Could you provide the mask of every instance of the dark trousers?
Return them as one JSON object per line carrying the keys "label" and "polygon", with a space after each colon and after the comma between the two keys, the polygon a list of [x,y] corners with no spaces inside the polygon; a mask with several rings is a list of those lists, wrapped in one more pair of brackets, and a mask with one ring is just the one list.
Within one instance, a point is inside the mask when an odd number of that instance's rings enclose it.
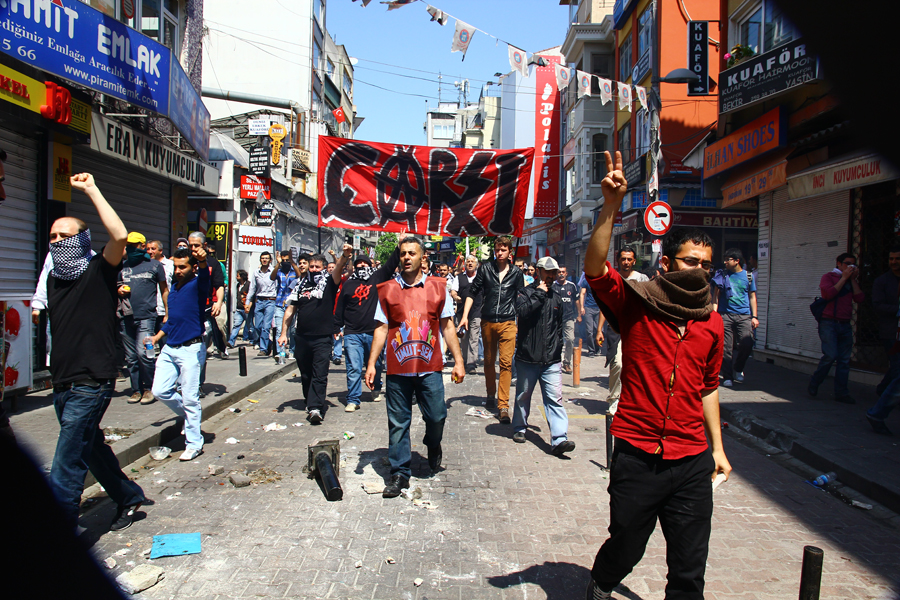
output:
{"label": "dark trousers", "polygon": [[302,389],[307,405],[307,410],[321,410],[325,409],[328,370],[332,351],[333,339],[332,335],[314,336],[296,335],[295,340],[295,358],[300,372]]}
{"label": "dark trousers", "polygon": [[891,353],[894,343],[894,339],[884,340],[881,342],[884,345],[889,363],[889,367],[884,377],[876,388],[876,393],[880,396],[884,393],[889,385],[900,376],[900,353]]}
{"label": "dark trousers", "polygon": [[389,431],[389,457],[392,475],[399,474],[408,479],[411,475],[411,454],[410,429],[412,418],[412,405],[413,395],[417,395],[419,407],[425,424],[424,446],[431,448],[441,444],[447,412],[442,375],[439,371],[420,376],[388,375],[386,379],[386,403]]}
{"label": "dark trousers", "polygon": [[585,313],[582,318],[583,346],[586,352],[591,353],[599,352],[600,348],[596,345],[596,339],[599,323],[599,317],[600,313],[599,308],[585,307]]}
{"label": "dark trousers", "polygon": [[751,320],[751,315],[723,313],[722,317],[724,322],[724,336],[723,341],[724,353],[721,371],[724,380],[734,380],[734,373],[742,373],[753,347],[753,332]]}
{"label": "dark trousers", "polygon": [[622,440],[616,440],[608,490],[610,497],[610,535],[597,554],[591,575],[601,590],[612,591],[632,570],[642,558],[648,541],[659,518],[667,546],[668,581],[665,600],[702,600],[713,505],[711,479],[715,464],[709,449],[697,455],[670,461],[641,451]]}

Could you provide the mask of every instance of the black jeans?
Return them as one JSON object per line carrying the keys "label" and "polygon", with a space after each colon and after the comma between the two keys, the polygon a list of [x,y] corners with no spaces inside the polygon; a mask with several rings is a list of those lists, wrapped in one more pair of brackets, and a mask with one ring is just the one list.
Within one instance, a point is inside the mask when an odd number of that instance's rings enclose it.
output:
{"label": "black jeans", "polygon": [[724,324],[724,353],[721,371],[724,380],[733,380],[735,373],[742,373],[753,347],[753,332],[751,320],[751,315],[746,315],[727,313],[722,313]]}
{"label": "black jeans", "polygon": [[705,566],[707,558],[713,506],[711,476],[716,465],[708,449],[697,455],[674,460],[667,460],[644,452],[621,440],[616,440],[608,490],[610,495],[610,535],[597,554],[592,571],[593,580],[603,591],[611,591],[628,575],[641,559],[658,517],[667,543],[666,557],[668,568],[665,600],[703,600]]}
{"label": "black jeans", "polygon": [[327,379],[333,344],[333,339],[332,335],[318,336],[295,335],[295,358],[300,372],[302,389],[307,405],[307,410],[324,410],[326,402]]}

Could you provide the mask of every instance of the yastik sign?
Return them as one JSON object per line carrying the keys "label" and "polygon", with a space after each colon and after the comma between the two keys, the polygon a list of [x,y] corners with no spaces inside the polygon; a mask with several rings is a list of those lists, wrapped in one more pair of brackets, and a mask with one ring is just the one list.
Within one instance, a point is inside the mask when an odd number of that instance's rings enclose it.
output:
{"label": "yastik sign", "polygon": [[782,111],[782,107],[778,106],[727,136],[705,147],[703,177],[705,179],[723,172],[760,155],[785,145],[787,140],[786,112]]}
{"label": "yastik sign", "polygon": [[485,150],[398,145],[320,136],[318,159],[319,226],[444,236],[522,235],[534,149]]}
{"label": "yastik sign", "polygon": [[647,230],[652,234],[658,236],[665,235],[670,229],[674,220],[671,207],[667,203],[660,201],[656,201],[651,203],[645,210],[644,215],[644,224]]}

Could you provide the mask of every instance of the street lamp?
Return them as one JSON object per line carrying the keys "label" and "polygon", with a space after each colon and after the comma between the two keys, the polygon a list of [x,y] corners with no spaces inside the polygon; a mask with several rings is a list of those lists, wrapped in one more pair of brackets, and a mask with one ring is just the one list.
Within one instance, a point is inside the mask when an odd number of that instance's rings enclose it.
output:
{"label": "street lamp", "polygon": [[669,83],[678,84],[693,83],[701,78],[687,68],[679,68],[672,71],[664,78],[653,77],[651,81],[650,94],[650,168],[648,175],[648,193],[649,203],[658,200],[658,163],[661,156],[661,144],[659,134],[659,127],[660,123],[659,114],[661,110],[661,99],[657,87],[652,84]]}

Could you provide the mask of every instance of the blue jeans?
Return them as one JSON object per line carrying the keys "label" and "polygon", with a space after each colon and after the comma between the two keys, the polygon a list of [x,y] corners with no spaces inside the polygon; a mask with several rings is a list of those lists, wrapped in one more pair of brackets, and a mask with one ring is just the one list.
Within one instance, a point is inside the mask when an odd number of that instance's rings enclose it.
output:
{"label": "blue jeans", "polygon": [[884,377],[876,388],[876,392],[880,395],[884,394],[888,386],[898,377],[900,377],[900,353],[891,353],[894,344],[894,340],[887,340],[882,342],[886,350],[889,362],[889,367]]}
{"label": "blue jeans", "polygon": [[411,476],[411,465],[410,427],[412,418],[412,398],[415,393],[418,398],[418,404],[425,422],[425,435],[422,443],[428,448],[440,445],[447,413],[442,375],[439,371],[420,376],[387,375],[386,380],[386,405],[389,429],[389,457],[392,475],[399,473],[407,479]]}
{"label": "blue jeans", "polygon": [[[361,387],[362,377],[367,366],[371,351],[373,335],[365,333],[345,334],[344,346],[347,360],[347,384],[348,392],[346,400],[348,404],[360,405]],[[382,378],[383,362],[380,356],[376,362],[375,391],[380,391],[382,387]]]}
{"label": "blue jeans", "polygon": [[333,340],[332,354],[331,359],[332,361],[340,359],[343,353],[343,335],[339,335],[336,339],[332,336]]}
{"label": "blue jeans", "polygon": [[876,404],[872,408],[867,411],[867,415],[873,419],[880,421],[884,421],[895,407],[900,403],[900,377],[897,377],[891,382],[880,396]]}
{"label": "blue jeans", "polygon": [[808,387],[811,393],[816,393],[819,387],[827,376],[832,364],[835,364],[834,389],[835,396],[841,396],[848,395],[849,363],[853,346],[852,325],[848,322],[842,322],[826,319],[821,319],[818,330],[821,342],[823,355],[816,370],[812,376]]}
{"label": "blue jeans", "polygon": [[233,326],[228,341],[228,346],[234,346],[242,325],[244,326],[244,338],[246,342],[250,336],[249,334],[251,329],[251,321],[247,318],[247,314],[245,310],[235,310],[233,317]]}
{"label": "blue jeans", "polygon": [[275,301],[268,299],[257,299],[255,311],[256,315],[255,326],[259,334],[259,347],[261,351],[268,352],[270,341],[270,332],[274,315],[275,307]]}
{"label": "blue jeans", "polygon": [[[276,336],[280,336],[284,317],[285,310],[285,306],[276,306],[274,312],[274,320],[276,324],[275,331],[276,329]],[[294,341],[295,327],[293,322],[288,332],[289,348],[291,353],[295,353],[295,343]],[[279,343],[276,348],[279,353],[284,349]]]}
{"label": "blue jeans", "polygon": [[[176,348],[167,345],[162,350],[157,360],[153,394],[157,398],[180,417],[185,419],[186,449],[202,449],[204,441],[201,431],[201,405],[199,397],[200,375],[201,366],[205,363],[206,346],[198,342],[193,344]],[[176,390],[180,383],[181,393]]]}
{"label": "blue jeans", "polygon": [[152,389],[153,380],[154,359],[147,356],[146,350],[143,345],[144,337],[152,337],[155,333],[156,318],[142,319],[134,319],[131,315],[123,317],[120,321],[120,333],[125,351],[125,364],[130,376],[131,387],[133,392],[141,392]]}
{"label": "blue jeans", "polygon": [[90,470],[112,499],[120,506],[129,506],[141,503],[146,499],[138,483],[130,481],[122,471],[113,450],[106,443],[100,423],[109,404],[115,383],[108,380],[98,384],[84,385],[73,385],[70,389],[53,393],[54,406],[60,426],[60,430],[50,474],[50,483],[66,516],[73,527],[77,524],[78,512],[86,474]]}
{"label": "blue jeans", "polygon": [[561,363],[557,362],[547,366],[516,360],[518,376],[516,383],[516,393],[512,424],[515,432],[524,432],[527,428],[527,423],[530,412],[532,394],[536,385],[540,383],[542,398],[551,433],[551,443],[554,447],[567,439],[568,416],[562,404],[562,396]]}

